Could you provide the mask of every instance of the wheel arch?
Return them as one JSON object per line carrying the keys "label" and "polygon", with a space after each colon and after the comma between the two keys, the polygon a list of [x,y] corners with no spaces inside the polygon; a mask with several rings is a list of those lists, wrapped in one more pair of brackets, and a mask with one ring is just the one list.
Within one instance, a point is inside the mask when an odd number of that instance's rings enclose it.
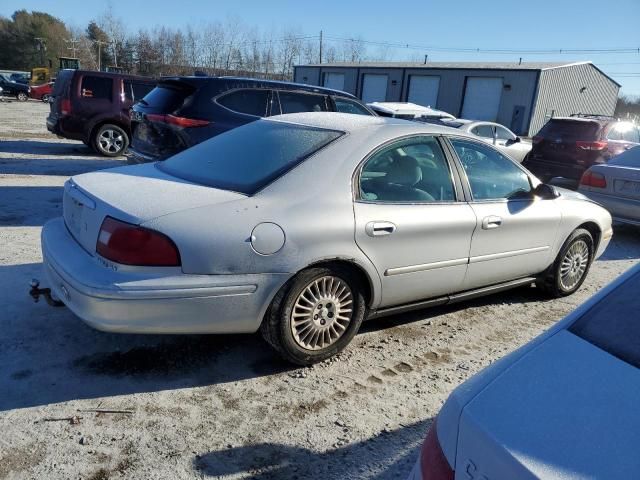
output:
{"label": "wheel arch", "polygon": [[354,273],[359,279],[363,285],[365,298],[367,306],[371,308],[375,293],[373,282],[366,270],[355,261],[341,258],[334,258],[330,259],[319,260],[310,264],[296,273],[296,275],[302,271],[311,268],[338,266],[347,269]]}
{"label": "wheel arch", "polygon": [[602,235],[602,230],[600,226],[596,222],[592,221],[587,221],[577,226],[576,229],[584,229],[588,231],[591,235],[593,239],[594,243],[593,247],[594,249],[594,256],[598,249]]}

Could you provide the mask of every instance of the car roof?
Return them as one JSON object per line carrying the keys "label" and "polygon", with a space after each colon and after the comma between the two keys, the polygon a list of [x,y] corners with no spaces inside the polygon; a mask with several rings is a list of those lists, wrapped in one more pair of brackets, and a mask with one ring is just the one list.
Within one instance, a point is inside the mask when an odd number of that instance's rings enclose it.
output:
{"label": "car roof", "polygon": [[460,131],[454,128],[436,124],[417,122],[395,118],[387,117],[381,117],[334,112],[304,112],[300,113],[287,114],[270,117],[266,121],[279,121],[313,127],[342,131],[348,133],[353,132],[370,127],[378,127],[386,125],[401,128],[405,128],[409,132],[419,131],[425,133],[437,135],[438,134],[452,134],[461,135]]}
{"label": "car roof", "polygon": [[349,98],[356,99],[355,96],[347,92],[318,86],[299,83],[275,80],[271,80],[256,78],[228,76],[205,76],[196,75],[192,76],[168,76],[160,78],[160,82],[171,81],[186,81],[195,86],[199,86],[203,84],[214,82],[219,83],[227,82],[246,83],[251,85],[260,84],[274,88],[281,87],[288,89],[297,89],[312,92],[323,93],[329,95],[337,95]]}

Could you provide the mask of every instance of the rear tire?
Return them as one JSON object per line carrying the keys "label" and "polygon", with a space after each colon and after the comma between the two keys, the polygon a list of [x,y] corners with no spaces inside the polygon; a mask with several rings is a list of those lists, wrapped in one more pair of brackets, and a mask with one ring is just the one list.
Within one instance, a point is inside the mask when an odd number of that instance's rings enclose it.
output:
{"label": "rear tire", "polygon": [[19,92],[16,96],[17,100],[23,102],[27,101],[29,97],[28,96],[27,94],[23,92]]}
{"label": "rear tire", "polygon": [[566,240],[554,262],[536,284],[554,298],[564,297],[575,293],[583,283],[587,276],[594,256],[594,242],[591,233],[584,229],[576,229]]}
{"label": "rear tire", "polygon": [[43,103],[48,103],[49,101],[49,94],[44,94],[41,99]]}
{"label": "rear tire", "polygon": [[339,353],[348,345],[357,332],[365,316],[366,304],[363,287],[359,278],[348,269],[338,266],[310,268],[301,272],[285,284],[276,295],[265,316],[260,328],[263,337],[281,356],[291,363],[306,366],[322,361]]}
{"label": "rear tire", "polygon": [[92,140],[92,146],[96,152],[108,157],[116,157],[124,154],[129,144],[129,139],[127,134],[123,129],[116,125],[110,124],[104,124],[97,129],[94,134]]}

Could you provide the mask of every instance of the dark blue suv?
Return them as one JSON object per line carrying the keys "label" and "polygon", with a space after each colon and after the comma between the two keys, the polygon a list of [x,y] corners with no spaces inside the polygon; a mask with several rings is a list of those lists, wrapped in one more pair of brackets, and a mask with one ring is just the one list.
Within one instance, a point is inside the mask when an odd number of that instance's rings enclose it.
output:
{"label": "dark blue suv", "polygon": [[161,160],[221,133],[264,117],[289,113],[321,111],[336,111],[355,114],[375,115],[370,109],[353,96],[344,92],[313,86],[284,82],[232,77],[164,77],[152,91],[132,107],[130,112],[132,137],[129,162],[138,163]]}

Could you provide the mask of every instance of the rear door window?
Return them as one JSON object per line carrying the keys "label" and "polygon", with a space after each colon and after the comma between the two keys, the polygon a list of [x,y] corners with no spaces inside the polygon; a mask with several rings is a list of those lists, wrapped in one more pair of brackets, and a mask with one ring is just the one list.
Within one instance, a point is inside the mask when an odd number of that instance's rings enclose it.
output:
{"label": "rear door window", "polygon": [[84,76],[81,83],[81,96],[85,98],[102,99],[112,101],[113,79],[108,77]]}
{"label": "rear door window", "polygon": [[363,106],[357,102],[352,100],[341,97],[333,97],[334,102],[336,107],[336,111],[344,113],[367,115],[371,116],[371,113]]}
{"label": "rear door window", "polygon": [[472,133],[480,137],[489,139],[493,139],[493,127],[490,125],[480,125],[478,126],[477,126],[472,129]]}
{"label": "rear door window", "polygon": [[263,117],[267,115],[267,110],[270,90],[264,89],[244,89],[233,91],[218,98],[216,102],[232,111],[254,116]]}
{"label": "rear door window", "polygon": [[304,112],[313,112],[328,111],[327,102],[327,97],[323,95],[284,91],[279,91],[278,93],[282,114]]}

